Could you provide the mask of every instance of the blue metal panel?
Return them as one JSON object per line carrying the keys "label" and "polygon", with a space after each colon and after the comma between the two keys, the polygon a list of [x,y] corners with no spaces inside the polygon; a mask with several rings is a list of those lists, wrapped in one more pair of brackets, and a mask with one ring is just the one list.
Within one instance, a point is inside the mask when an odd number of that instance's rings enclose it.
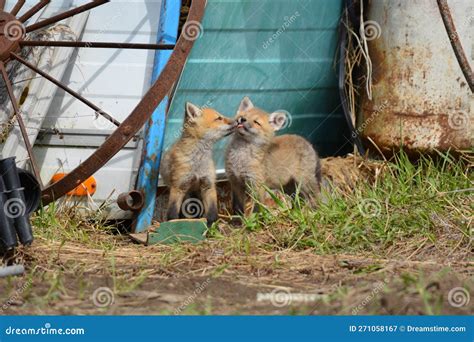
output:
{"label": "blue metal panel", "polygon": [[[144,155],[137,182],[137,189],[143,192],[145,196],[145,203],[143,208],[138,215],[134,223],[134,232],[140,232],[146,230],[152,222],[155,209],[156,195],[160,163],[163,146],[166,123],[166,111],[168,103],[167,96],[160,104],[153,114],[145,128],[145,140]],[[181,0],[163,0],[162,4],[160,24],[158,35],[158,43],[171,44],[175,44],[177,40],[181,4]],[[155,63],[153,75],[153,82],[156,80],[166,65],[173,51],[157,51],[155,57]]]}

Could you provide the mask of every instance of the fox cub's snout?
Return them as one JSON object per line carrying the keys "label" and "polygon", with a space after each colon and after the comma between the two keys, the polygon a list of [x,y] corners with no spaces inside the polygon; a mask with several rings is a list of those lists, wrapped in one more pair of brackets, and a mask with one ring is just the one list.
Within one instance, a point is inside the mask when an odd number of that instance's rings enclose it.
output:
{"label": "fox cub's snout", "polygon": [[235,133],[226,151],[226,172],[231,183],[234,213],[244,214],[245,204],[249,188],[257,191],[257,197],[262,201],[265,194],[263,185],[269,188],[278,190],[282,189],[293,193],[298,186],[301,192],[312,204],[320,190],[321,172],[320,161],[317,153],[311,144],[299,135],[288,135],[275,136],[275,132],[283,128],[288,118],[284,113],[278,112],[269,114],[253,105],[249,98],[245,97],[240,104],[235,120]]}
{"label": "fox cub's snout", "polygon": [[182,204],[185,198],[192,193],[199,193],[202,200],[203,210],[209,225],[217,220],[218,214],[217,197],[215,185],[216,176],[212,153],[214,143],[224,137],[233,133],[235,126],[235,121],[222,115],[213,109],[209,108],[200,108],[190,103],[186,103],[185,116],[181,138],[164,154],[161,171],[164,181],[170,188],[170,194],[167,215],[168,220],[179,218]]}
{"label": "fox cub's snout", "polygon": [[259,109],[254,107],[248,98],[245,98],[242,103],[238,111],[235,119],[236,125],[236,132],[240,138],[249,142],[260,143],[268,143],[274,136],[275,131],[277,131],[282,128],[285,123],[285,118],[283,113],[277,112],[269,114]]}
{"label": "fox cub's snout", "polygon": [[186,117],[187,119],[185,123],[185,131],[193,135],[200,140],[211,143],[215,143],[222,138],[233,133],[233,129],[235,126],[235,121],[222,115],[213,109],[207,108],[200,109],[189,103],[185,112],[190,113]]}

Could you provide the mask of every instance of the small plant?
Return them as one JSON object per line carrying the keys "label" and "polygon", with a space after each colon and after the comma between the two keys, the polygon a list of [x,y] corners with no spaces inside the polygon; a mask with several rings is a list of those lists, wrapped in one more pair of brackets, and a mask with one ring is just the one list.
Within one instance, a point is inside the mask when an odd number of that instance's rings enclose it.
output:
{"label": "small plant", "polygon": [[391,246],[405,238],[434,241],[441,227],[438,218],[462,234],[464,243],[469,243],[468,218],[473,209],[472,196],[472,174],[464,161],[456,161],[447,154],[440,154],[440,158],[423,157],[415,163],[411,162],[405,153],[401,152],[391,162],[386,164],[387,170],[375,182],[360,180],[355,190],[349,191],[333,189],[323,191],[318,209],[309,208],[300,197],[283,196],[267,189],[276,206],[269,208],[259,203],[262,210],[242,219],[247,230],[253,232],[262,230],[268,232],[273,237],[273,244],[268,245],[269,249],[290,248],[302,249],[313,246],[319,253],[350,252],[368,252],[381,254]]}

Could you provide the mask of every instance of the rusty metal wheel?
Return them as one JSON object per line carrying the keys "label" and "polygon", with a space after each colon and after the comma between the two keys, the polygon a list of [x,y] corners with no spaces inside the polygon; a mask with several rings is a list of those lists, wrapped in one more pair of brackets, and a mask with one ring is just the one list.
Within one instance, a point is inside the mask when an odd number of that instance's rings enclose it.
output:
{"label": "rusty metal wheel", "polygon": [[[184,35],[180,37],[176,45],[152,44],[135,44],[102,42],[38,41],[28,39],[28,34],[83,12],[105,4],[111,1],[97,0],[59,14],[30,25],[24,25],[28,20],[52,1],[42,0],[20,16],[18,16],[26,0],[19,0],[9,13],[5,11],[5,0],[0,0],[0,72],[5,84],[28,154],[31,167],[38,180],[42,184],[38,167],[35,161],[31,145],[29,141],[26,128],[22,119],[18,101],[14,96],[12,83],[8,76],[6,66],[10,61],[17,61],[51,82],[91,108],[97,113],[118,127],[99,148],[86,160],[63,178],[55,183],[42,188],[42,200],[45,205],[63,196],[91,176],[124,147],[128,142],[144,125],[151,116],[156,107],[171,90],[179,76],[195,40],[188,39]],[[145,95],[141,101],[123,122],[118,121],[90,101],[30,63],[20,56],[21,48],[27,46],[40,46],[133,49],[165,49],[174,50],[166,66],[154,84]],[[193,0],[188,19],[189,23],[201,22],[204,12],[206,0]]]}

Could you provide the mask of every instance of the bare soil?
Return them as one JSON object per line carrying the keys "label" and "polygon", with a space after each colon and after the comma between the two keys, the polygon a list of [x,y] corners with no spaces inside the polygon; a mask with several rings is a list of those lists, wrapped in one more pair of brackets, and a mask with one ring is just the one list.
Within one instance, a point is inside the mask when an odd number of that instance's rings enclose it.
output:
{"label": "bare soil", "polygon": [[[29,269],[26,275],[9,280],[0,280],[0,309],[2,314],[51,314],[72,315],[105,314],[109,315],[238,314],[267,315],[286,314],[320,315],[345,314],[388,314],[393,315],[416,314],[472,314],[474,310],[470,301],[459,307],[453,306],[448,300],[451,289],[462,287],[472,292],[473,266],[462,253],[446,258],[427,245],[415,254],[382,259],[363,255],[318,255],[312,250],[253,254],[229,253],[212,241],[196,246],[183,246],[179,249],[163,246],[144,246],[131,243],[128,238],[113,236],[118,245],[109,253],[100,248],[86,248],[74,243],[56,244],[39,241],[32,247],[20,251]],[[113,298],[98,304],[93,292],[105,288],[110,289]]]}

